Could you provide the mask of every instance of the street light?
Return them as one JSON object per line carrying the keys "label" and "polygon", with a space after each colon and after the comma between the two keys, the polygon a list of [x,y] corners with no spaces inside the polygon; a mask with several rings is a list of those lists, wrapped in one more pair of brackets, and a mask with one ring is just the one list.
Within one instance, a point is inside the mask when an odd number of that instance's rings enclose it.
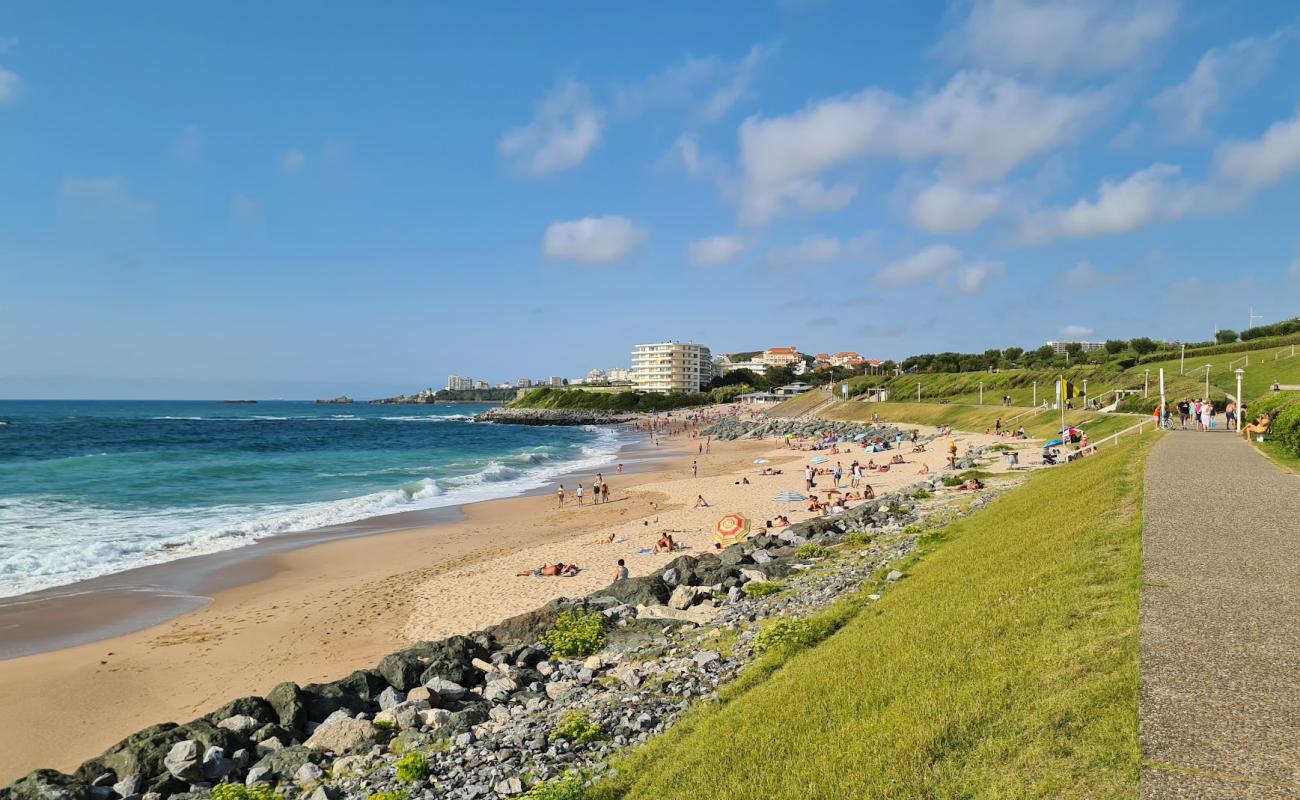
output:
{"label": "street light", "polygon": [[1243,414],[1242,405],[1242,383],[1244,372],[1242,368],[1235,369],[1237,391],[1235,396],[1236,402],[1236,430],[1240,431],[1242,427]]}
{"label": "street light", "polygon": [[1206,363],[1205,368],[1205,387],[1204,398],[1207,403],[1210,399],[1209,380],[1211,365]]}
{"label": "street light", "polygon": [[1144,398],[1147,398],[1149,395],[1149,368],[1144,370]]}

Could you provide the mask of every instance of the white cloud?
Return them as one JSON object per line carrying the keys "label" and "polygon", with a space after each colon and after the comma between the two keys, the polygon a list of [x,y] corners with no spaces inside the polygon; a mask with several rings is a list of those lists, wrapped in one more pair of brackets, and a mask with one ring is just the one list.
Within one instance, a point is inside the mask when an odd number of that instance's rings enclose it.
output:
{"label": "white cloud", "polygon": [[688,57],[639,83],[618,88],[612,105],[619,116],[630,117],[639,115],[653,108],[667,106],[694,106],[694,112],[703,122],[715,122],[727,115],[734,107],[757,97],[752,85],[760,68],[776,49],[755,44],[740,61],[728,62],[718,57]]}
{"label": "white cloud", "polygon": [[0,106],[10,105],[18,101],[24,90],[24,81],[15,73],[6,69],[0,68]]}
{"label": "white cloud", "polygon": [[744,253],[747,248],[747,243],[742,238],[732,235],[716,235],[689,243],[688,248],[689,257],[693,263],[701,265],[713,265],[725,263],[732,261]]}
{"label": "white cloud", "polygon": [[1252,189],[1262,188],[1276,183],[1300,167],[1300,112],[1289,119],[1275,123],[1258,139],[1232,141],[1220,145],[1215,154],[1215,166],[1218,176]]}
{"label": "white cloud", "polygon": [[1076,291],[1084,291],[1099,288],[1114,282],[1115,276],[1101,271],[1088,261],[1081,261],[1078,265],[1060,275],[1058,281],[1063,288]]}
{"label": "white cloud", "polygon": [[234,221],[246,223],[259,222],[264,218],[265,205],[262,200],[250,197],[238,192],[232,196],[231,205],[231,214]]}
{"label": "white cloud", "polygon": [[528,125],[506,132],[499,141],[499,153],[521,174],[535,177],[571,168],[582,163],[601,140],[604,115],[592,100],[590,91],[583,84],[570,80],[558,86],[537,104],[533,120]]}
{"label": "white cloud", "polygon": [[698,177],[702,169],[701,155],[699,145],[696,139],[684,134],[677,139],[668,154],[668,158],[680,161],[684,170],[692,177]]}
{"label": "white cloud", "polygon": [[772,48],[766,48],[755,45],[741,61],[727,80],[713,91],[700,110],[700,114],[706,121],[715,121],[721,119],[739,103],[753,99],[756,95],[752,88],[752,84],[760,66],[773,52]]}
{"label": "white cloud", "polygon": [[1000,207],[1003,198],[997,193],[981,192],[948,182],[939,182],[920,192],[913,201],[911,212],[914,225],[932,233],[960,233],[972,231],[995,213]]}
{"label": "white cloud", "polygon": [[185,128],[177,137],[172,144],[171,151],[173,158],[181,162],[192,163],[196,162],[201,158],[204,142],[204,138],[199,128],[193,124]]}
{"label": "white cloud", "polygon": [[892,286],[903,286],[942,276],[962,263],[962,253],[950,245],[939,244],[929,246],[903,260],[892,263],[881,270],[879,277],[886,284]]}
{"label": "white cloud", "polygon": [[643,227],[622,216],[603,216],[553,223],[545,231],[542,248],[544,256],[553,260],[561,260],[589,264],[612,264],[624,260],[645,243],[648,235]]}
{"label": "white cloud", "polygon": [[813,235],[792,246],[772,248],[767,255],[767,263],[769,267],[778,269],[802,266],[810,266],[829,263],[840,257],[843,251],[843,246],[838,238],[821,235]]}
{"label": "white cloud", "polygon": [[942,50],[999,70],[1028,72],[1043,76],[1087,76],[1117,72],[1140,61],[1171,32],[1178,16],[1177,0],[1009,0],[975,0],[964,23],[942,46]]}
{"label": "white cloud", "polygon": [[928,246],[908,257],[888,265],[879,272],[879,280],[886,286],[900,287],[925,282],[948,285],[951,289],[960,293],[978,293],[989,281],[1002,277],[1005,273],[1005,266],[1000,262],[979,261],[966,262],[961,251],[945,243]]}
{"label": "white cloud", "polygon": [[283,154],[280,159],[280,169],[285,174],[297,174],[305,167],[306,157],[302,151],[297,149],[290,149]]}
{"label": "white cloud", "polygon": [[1000,262],[977,262],[960,267],[954,274],[954,289],[961,293],[970,294],[979,293],[989,281],[1003,277],[1005,273],[1005,265]]}
{"label": "white cloud", "polygon": [[1272,67],[1286,33],[1281,31],[1264,38],[1253,37],[1240,40],[1225,47],[1211,49],[1203,55],[1190,75],[1183,81],[1166,89],[1150,101],[1152,106],[1162,117],[1174,138],[1194,138],[1205,134],[1207,120],[1222,109],[1233,96],[1258,83]]}
{"label": "white cloud", "polygon": [[746,180],[742,193],[742,214],[751,222],[762,223],[786,210],[795,192],[824,172],[872,155],[912,161],[938,160],[955,166],[969,179],[998,179],[1025,162],[1079,138],[1109,105],[1109,95],[1096,90],[1064,95],[985,72],[959,72],[939,91],[906,98],[873,87],[854,95],[815,101],[794,114],[769,118],[753,116],[742,122],[739,134],[740,163]]}
{"label": "white cloud", "polygon": [[1081,199],[1069,208],[1039,212],[1028,217],[1022,224],[1019,238],[1026,244],[1040,244],[1064,238],[1083,238],[1127,233],[1158,221],[1173,221],[1181,218],[1195,208],[1198,200],[1198,189],[1181,179],[1179,166],[1158,163],[1117,182],[1103,178],[1095,200]]}
{"label": "white cloud", "polygon": [[1059,329],[1059,334],[1066,339],[1083,339],[1091,335],[1095,332],[1093,328],[1080,325],[1067,325]]}
{"label": "white cloud", "polygon": [[114,216],[137,216],[145,214],[153,210],[151,205],[134,197],[129,190],[124,180],[118,176],[108,178],[80,179],[69,178],[62,181],[59,187],[59,196],[63,201],[89,210]]}

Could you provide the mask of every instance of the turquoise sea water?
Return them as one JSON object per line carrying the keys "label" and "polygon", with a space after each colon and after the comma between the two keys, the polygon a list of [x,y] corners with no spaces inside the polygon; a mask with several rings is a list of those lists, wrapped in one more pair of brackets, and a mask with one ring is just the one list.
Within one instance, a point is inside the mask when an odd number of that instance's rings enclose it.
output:
{"label": "turquoise sea water", "polygon": [[307,530],[408,510],[436,508],[519,494],[545,485],[562,473],[607,464],[622,446],[621,433],[603,429],[518,426],[475,423],[468,418],[488,406],[326,405],[298,402],[264,402],[242,405],[214,402],[0,401],[0,444],[0,596],[10,596],[153,563],[242,546],[279,533]]}

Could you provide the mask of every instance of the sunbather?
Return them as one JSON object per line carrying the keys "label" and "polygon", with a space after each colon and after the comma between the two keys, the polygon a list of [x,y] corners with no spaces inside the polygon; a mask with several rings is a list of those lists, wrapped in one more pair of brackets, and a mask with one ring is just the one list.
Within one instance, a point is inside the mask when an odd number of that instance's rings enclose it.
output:
{"label": "sunbather", "polygon": [[576,575],[580,568],[572,564],[565,564],[561,562],[553,564],[545,561],[542,566],[533,570],[527,570],[517,573],[517,576],[559,576]]}

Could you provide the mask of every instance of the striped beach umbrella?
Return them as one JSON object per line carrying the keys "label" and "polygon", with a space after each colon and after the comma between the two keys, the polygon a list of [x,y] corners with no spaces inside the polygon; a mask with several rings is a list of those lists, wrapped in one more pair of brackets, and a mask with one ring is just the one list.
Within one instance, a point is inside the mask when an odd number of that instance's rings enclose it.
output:
{"label": "striped beach umbrella", "polygon": [[810,464],[819,464],[828,463],[828,458],[821,456],[816,456],[810,459]]}
{"label": "striped beach umbrella", "polygon": [[725,546],[741,541],[748,537],[751,529],[751,523],[749,519],[738,513],[733,513],[725,516],[715,525],[714,532],[715,538]]}

